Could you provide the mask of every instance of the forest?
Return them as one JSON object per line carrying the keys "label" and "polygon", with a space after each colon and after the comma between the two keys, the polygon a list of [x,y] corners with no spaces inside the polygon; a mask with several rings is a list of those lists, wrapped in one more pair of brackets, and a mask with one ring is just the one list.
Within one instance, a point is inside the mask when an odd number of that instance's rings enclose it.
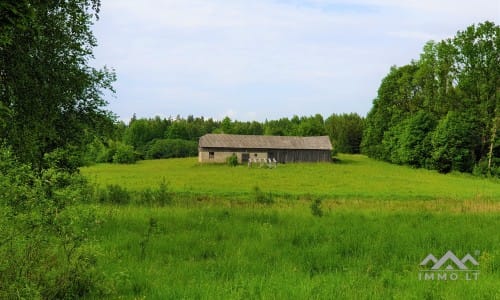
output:
{"label": "forest", "polygon": [[500,142],[498,129],[500,125],[500,27],[491,22],[485,22],[458,32],[455,37],[438,42],[430,41],[424,47],[419,59],[399,67],[393,66],[388,74],[382,81],[372,108],[366,119],[361,151],[371,157],[395,163],[438,170],[443,173],[454,171],[500,176]]}

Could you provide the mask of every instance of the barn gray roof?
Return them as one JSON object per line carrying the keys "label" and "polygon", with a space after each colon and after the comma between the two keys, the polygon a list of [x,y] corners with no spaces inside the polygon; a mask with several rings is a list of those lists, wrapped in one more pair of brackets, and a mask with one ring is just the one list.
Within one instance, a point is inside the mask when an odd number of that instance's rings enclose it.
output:
{"label": "barn gray roof", "polygon": [[328,136],[301,137],[293,136],[268,136],[246,135],[218,134],[206,134],[199,139],[199,146],[202,148],[225,148],[248,149],[283,149],[306,150],[332,150],[332,146]]}

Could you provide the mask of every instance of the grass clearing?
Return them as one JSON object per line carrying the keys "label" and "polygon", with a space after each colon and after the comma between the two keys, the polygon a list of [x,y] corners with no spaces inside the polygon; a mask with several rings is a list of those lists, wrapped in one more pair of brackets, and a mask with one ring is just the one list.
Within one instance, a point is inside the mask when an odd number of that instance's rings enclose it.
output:
{"label": "grass clearing", "polygon": [[[102,187],[112,184],[124,187],[134,196],[145,189],[155,189],[163,182],[168,182],[168,188],[175,196],[164,206],[99,204],[102,222],[97,235],[102,253],[99,265],[108,287],[106,297],[132,299],[347,299],[500,299],[500,234],[500,186],[498,181],[482,179],[460,174],[441,175],[432,171],[413,169],[374,161],[362,156],[345,155],[340,164],[295,164],[279,165],[277,169],[248,169],[245,165],[232,168],[225,165],[199,165],[194,158],[142,162],[135,165],[99,165],[82,169],[82,173]],[[450,249],[460,258],[469,253],[479,261],[479,280],[420,280],[420,263],[430,252],[439,258]],[[255,186],[263,193],[257,197]]]}
{"label": "grass clearing", "polygon": [[376,161],[360,155],[340,155],[342,163],[334,164],[318,163],[284,164],[275,169],[241,166],[231,168],[226,165],[203,165],[198,163],[196,158],[142,161],[132,165],[102,164],[82,169],[82,173],[102,187],[112,184],[120,185],[132,191],[137,191],[158,186],[162,181],[166,181],[174,192],[198,194],[220,198],[233,199],[248,198],[255,186],[266,192],[285,197],[301,197],[309,195],[332,199],[421,200],[500,200],[500,183],[497,179],[487,180],[469,175],[456,173],[445,175],[432,171],[393,165],[384,162]]}

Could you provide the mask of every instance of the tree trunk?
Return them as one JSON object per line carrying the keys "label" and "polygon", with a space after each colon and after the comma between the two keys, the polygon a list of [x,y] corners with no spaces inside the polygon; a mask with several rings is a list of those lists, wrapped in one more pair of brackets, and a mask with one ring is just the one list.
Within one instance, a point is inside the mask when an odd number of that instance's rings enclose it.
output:
{"label": "tree trunk", "polygon": [[493,124],[491,132],[491,137],[489,150],[488,155],[488,171],[491,172],[491,167],[493,155],[493,149],[494,147],[497,130],[497,124],[499,119],[497,114],[495,110],[495,117],[493,121]]}

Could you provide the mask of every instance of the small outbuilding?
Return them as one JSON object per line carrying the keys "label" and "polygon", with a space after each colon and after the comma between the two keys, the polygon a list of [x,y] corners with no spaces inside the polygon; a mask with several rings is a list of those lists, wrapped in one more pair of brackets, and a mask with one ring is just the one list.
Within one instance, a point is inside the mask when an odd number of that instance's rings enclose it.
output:
{"label": "small outbuilding", "polygon": [[299,137],[295,136],[272,136],[217,134],[208,134],[201,137],[199,141],[199,162],[204,163],[224,163],[229,156],[235,154],[238,158],[238,163],[246,163],[257,160],[268,159],[281,163],[298,162],[331,162],[332,145],[328,136]]}

